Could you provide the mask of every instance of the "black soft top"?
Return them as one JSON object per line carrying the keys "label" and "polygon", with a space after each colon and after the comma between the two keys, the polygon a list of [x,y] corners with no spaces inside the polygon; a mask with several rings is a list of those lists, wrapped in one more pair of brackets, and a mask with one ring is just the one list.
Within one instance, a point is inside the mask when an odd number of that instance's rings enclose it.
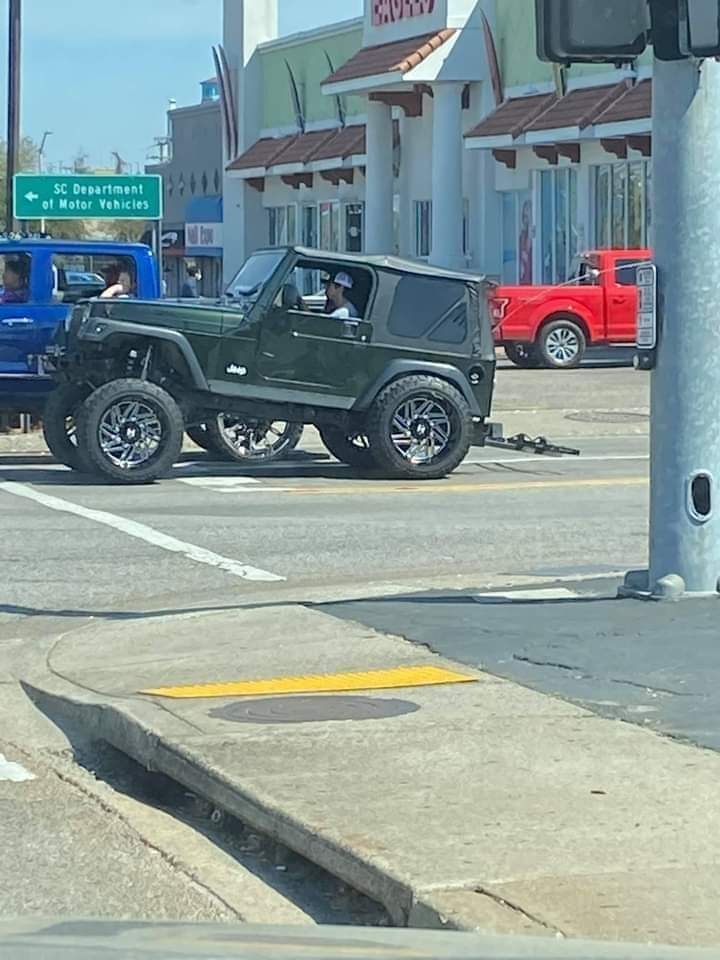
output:
{"label": "black soft top", "polygon": [[254,251],[255,253],[276,252],[284,249],[288,252],[293,252],[301,257],[329,263],[364,265],[374,268],[427,277],[451,279],[467,283],[482,284],[491,282],[486,276],[463,270],[454,271],[432,266],[422,261],[411,260],[389,255],[374,255],[339,253],[299,246],[290,246],[284,248],[273,247]]}

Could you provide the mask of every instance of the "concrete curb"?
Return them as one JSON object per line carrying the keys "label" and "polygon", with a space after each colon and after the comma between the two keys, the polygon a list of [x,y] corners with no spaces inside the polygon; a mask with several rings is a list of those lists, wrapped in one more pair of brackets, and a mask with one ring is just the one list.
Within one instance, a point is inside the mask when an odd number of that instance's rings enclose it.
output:
{"label": "concrete curb", "polygon": [[408,879],[393,872],[380,856],[318,834],[307,824],[286,814],[277,804],[253,791],[231,782],[190,747],[172,743],[175,736],[192,739],[192,727],[149,703],[96,697],[53,675],[35,675],[20,684],[37,707],[59,726],[81,726],[84,736],[103,740],[152,771],[163,773],[261,833],[271,837],[345,883],[385,906],[395,925],[437,929],[475,931],[481,928],[496,932],[553,936],[557,932],[509,903],[477,896],[480,891],[448,890],[416,890]]}

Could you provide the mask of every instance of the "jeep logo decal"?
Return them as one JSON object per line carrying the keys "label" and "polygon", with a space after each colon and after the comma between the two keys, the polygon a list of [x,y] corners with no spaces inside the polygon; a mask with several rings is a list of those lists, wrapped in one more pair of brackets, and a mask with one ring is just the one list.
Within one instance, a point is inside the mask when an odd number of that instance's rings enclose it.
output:
{"label": "jeep logo decal", "polygon": [[238,365],[230,362],[225,369],[225,373],[229,375],[246,376],[248,371],[246,366]]}

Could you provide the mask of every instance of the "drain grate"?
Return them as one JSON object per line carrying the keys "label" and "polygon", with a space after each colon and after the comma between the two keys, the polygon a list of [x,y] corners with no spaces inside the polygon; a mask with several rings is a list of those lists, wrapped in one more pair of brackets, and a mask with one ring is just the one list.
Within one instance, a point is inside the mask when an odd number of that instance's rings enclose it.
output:
{"label": "drain grate", "polygon": [[390,718],[416,712],[420,707],[415,703],[398,699],[380,699],[358,696],[292,696],[246,700],[210,710],[209,717],[240,723],[265,724],[286,724],[316,722],[373,720]]}
{"label": "drain grate", "polygon": [[578,422],[603,423],[617,423],[617,424],[638,422],[645,422],[649,420],[649,414],[640,412],[618,411],[606,411],[599,410],[595,411],[582,411],[566,414],[565,419]]}

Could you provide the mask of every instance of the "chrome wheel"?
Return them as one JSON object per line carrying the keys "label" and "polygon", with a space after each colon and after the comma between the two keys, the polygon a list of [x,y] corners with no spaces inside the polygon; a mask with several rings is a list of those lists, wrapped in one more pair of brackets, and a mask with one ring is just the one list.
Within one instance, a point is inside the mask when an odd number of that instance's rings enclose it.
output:
{"label": "chrome wheel", "polygon": [[391,441],[394,448],[405,460],[414,465],[429,463],[441,455],[446,449],[450,441],[453,429],[450,415],[444,404],[434,397],[420,394],[415,396],[400,404],[392,416],[391,427]]}
{"label": "chrome wheel", "polygon": [[548,333],[545,343],[545,347],[548,357],[557,365],[568,365],[576,360],[581,349],[579,337],[573,329],[569,327],[559,326]]}
{"label": "chrome wheel", "polygon": [[242,458],[264,460],[278,457],[284,450],[294,448],[299,438],[298,425],[292,422],[278,421],[245,421],[221,413],[217,420],[219,433],[235,455]]}
{"label": "chrome wheel", "polygon": [[112,464],[126,470],[131,470],[148,462],[160,449],[163,439],[163,428],[157,412],[145,402],[137,399],[125,398],[108,407],[100,419],[98,427],[98,439],[101,450]]}

